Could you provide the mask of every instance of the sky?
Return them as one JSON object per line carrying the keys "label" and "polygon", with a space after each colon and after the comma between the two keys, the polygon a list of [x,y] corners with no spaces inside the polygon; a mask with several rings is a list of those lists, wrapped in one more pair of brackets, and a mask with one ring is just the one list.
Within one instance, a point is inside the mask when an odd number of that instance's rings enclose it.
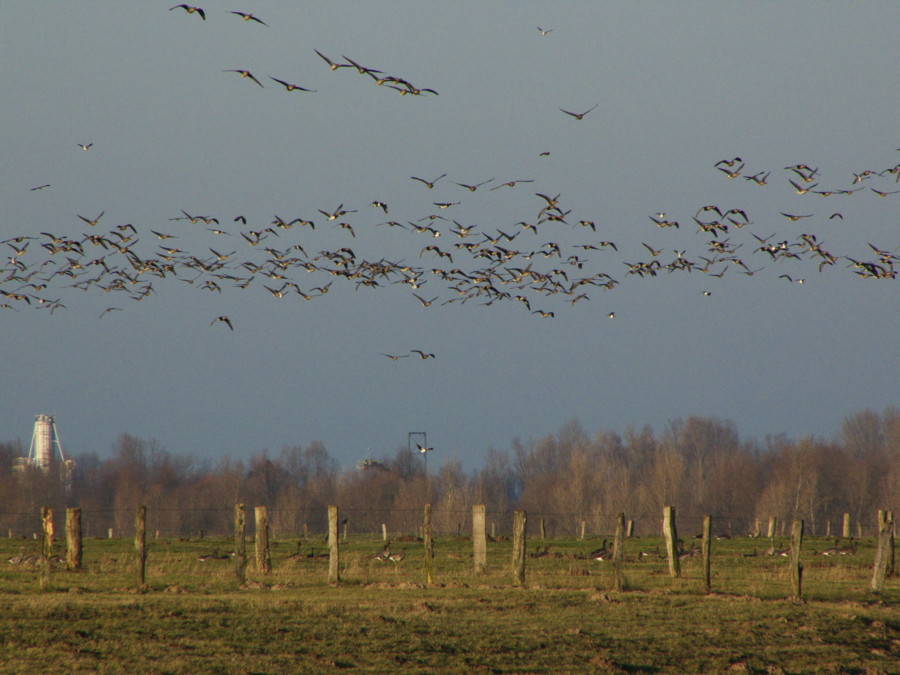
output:
{"label": "sky", "polygon": [[[203,3],[206,19],[165,3],[35,2],[11,4],[0,23],[1,161],[0,201],[0,440],[29,443],[35,414],[53,415],[66,454],[108,454],[122,432],[156,441],[169,451],[213,462],[320,441],[344,468],[406,448],[409,432],[426,432],[434,466],[451,459],[477,469],[488,450],[544,437],[575,418],[589,434],[649,426],[660,433],[670,421],[694,415],[732,421],[743,440],[772,434],[834,436],[846,414],[900,404],[899,294],[890,273],[900,246],[897,173],[875,174],[900,164],[900,76],[894,58],[900,19],[893,3],[401,2],[213,2]],[[127,256],[108,246],[133,234],[125,245],[141,260],[175,258],[173,271],[125,283],[115,270],[136,274]],[[342,271],[378,261],[389,270],[370,286]],[[51,253],[51,236],[80,242],[84,253],[64,253]],[[316,51],[336,62],[381,71],[375,78],[350,66],[332,70]],[[341,268],[333,254],[344,247],[353,261]],[[274,280],[276,255],[293,262]],[[110,273],[83,264],[105,256]],[[272,77],[315,91],[289,91]],[[278,228],[276,219],[312,221]],[[703,232],[695,219],[724,227]],[[789,242],[770,255],[761,247]]]}

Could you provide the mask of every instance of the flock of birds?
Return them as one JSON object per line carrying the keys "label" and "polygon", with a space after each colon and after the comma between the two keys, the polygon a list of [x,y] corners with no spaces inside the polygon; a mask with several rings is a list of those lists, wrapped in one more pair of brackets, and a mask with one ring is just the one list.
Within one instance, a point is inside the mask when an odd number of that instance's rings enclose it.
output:
{"label": "flock of birds", "polygon": [[[162,283],[185,284],[199,292],[217,296],[234,289],[255,292],[276,303],[321,300],[337,282],[359,291],[392,288],[407,289],[411,301],[427,310],[449,305],[511,303],[541,319],[554,319],[560,307],[590,301],[598,291],[611,291],[628,279],[695,273],[719,280],[728,273],[752,276],[770,267],[788,283],[806,283],[803,271],[850,270],[861,279],[896,280],[897,249],[869,243],[863,253],[835,251],[815,232],[816,212],[780,213],[783,225],[804,224],[804,232],[779,233],[772,218],[731,204],[707,204],[679,219],[660,211],[628,227],[643,228],[649,241],[658,230],[678,231],[682,250],[644,241],[639,249],[613,241],[617,228],[604,224],[596,215],[579,213],[556,189],[534,190],[535,177],[467,179],[443,173],[435,178],[408,176],[429,197],[418,205],[395,205],[384,199],[348,200],[334,208],[318,205],[303,212],[257,219],[243,214],[197,213],[175,207],[168,221],[146,226],[100,214],[72,214],[71,220],[0,240],[0,314],[31,308],[55,313],[66,309],[72,293],[95,293],[111,299],[99,318],[150,298]],[[891,198],[899,194],[900,164],[852,173],[825,188],[827,175],[818,168],[797,164],[783,168],[783,183],[807,201],[841,196]],[[484,225],[468,219],[467,200],[479,200],[478,210],[498,191],[516,191],[528,218]],[[438,95],[435,91],[342,56],[339,62],[314,49],[331,71],[352,70],[404,95]],[[729,180],[740,179],[755,186],[771,186],[772,169],[750,171],[744,159],[736,157],[717,162],[713,168]],[[395,361],[406,358],[434,359],[432,351],[415,349],[383,356]],[[238,318],[219,313],[205,320],[233,331],[240,326]],[[171,7],[207,21],[203,8],[182,4]],[[241,20],[267,27],[265,20],[245,12],[227,11]],[[287,91],[312,92],[310,88],[268,76]],[[249,70],[229,69],[232,73],[265,87]],[[582,112],[559,111],[581,122],[599,103]],[[820,221],[844,220],[842,212],[833,210]],[[92,143],[77,143],[81,151],[103,152]],[[36,193],[52,187],[48,183],[30,188]],[[617,318],[607,307],[605,317]],[[552,29],[538,29],[543,37]]]}

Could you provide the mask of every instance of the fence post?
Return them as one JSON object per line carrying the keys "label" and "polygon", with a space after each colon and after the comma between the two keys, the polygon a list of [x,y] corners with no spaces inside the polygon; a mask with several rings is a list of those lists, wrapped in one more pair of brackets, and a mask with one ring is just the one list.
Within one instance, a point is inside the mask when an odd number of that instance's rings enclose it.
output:
{"label": "fence post", "polygon": [[246,511],[244,503],[237,503],[234,507],[234,558],[233,562],[235,574],[240,585],[245,582],[246,561]]}
{"label": "fence post", "polygon": [[842,532],[842,538],[850,538],[851,534],[850,527],[850,514],[845,512],[843,515]]}
{"label": "fence post", "polygon": [[767,533],[767,539],[773,540],[776,535],[777,525],[777,518],[773,516],[774,517],[770,517],[769,522]]}
{"label": "fence post", "polygon": [[669,565],[669,571],[672,578],[680,577],[680,562],[677,548],[678,544],[677,530],[675,522],[675,507],[669,506],[665,506],[663,510],[663,532],[665,539]]}
{"label": "fence post", "polygon": [[585,539],[586,531],[586,520],[582,519],[580,522],[580,540],[584,540]]}
{"label": "fence post", "polygon": [[271,560],[269,546],[269,538],[268,515],[266,506],[255,506],[255,542],[256,568],[258,572],[265,575],[271,573]]}
{"label": "fence post", "polygon": [[546,534],[545,523],[544,518],[540,518],[539,523],[540,537],[542,541],[546,540]]}
{"label": "fence post", "polygon": [[625,518],[624,513],[620,512],[617,517],[613,554],[614,580],[614,590],[621,592],[624,590],[624,577],[623,570],[624,550],[625,528]]}
{"label": "fence post", "polygon": [[525,560],[527,514],[525,510],[515,510],[513,516],[513,541],[512,564],[512,570],[515,582],[518,586],[524,586],[525,580]]}
{"label": "fence post", "polygon": [[146,565],[146,505],[138,505],[135,510],[135,526],[134,543],[137,566],[137,577],[138,587],[142,589],[145,585]]}
{"label": "fence post", "polygon": [[474,568],[476,574],[484,574],[486,571],[486,518],[485,505],[473,505],[472,510],[472,530],[473,550]]}
{"label": "fence post", "polygon": [[424,555],[424,561],[426,584],[431,585],[434,580],[434,568],[433,563],[434,557],[433,538],[431,516],[431,504],[426,504],[424,508],[423,523]]}
{"label": "fence post", "polygon": [[339,520],[338,507],[333,505],[328,505],[328,534],[329,556],[328,583],[332,584],[336,584],[340,582],[339,566]]}
{"label": "fence post", "polygon": [[53,525],[53,513],[52,508],[48,506],[41,507],[42,531],[40,590],[44,591],[49,590],[51,566],[50,559],[52,555],[53,536],[54,532]]}
{"label": "fence post", "polygon": [[382,533],[382,540],[385,542],[389,541],[388,540],[388,535],[386,523],[382,523],[381,525]]}
{"label": "fence post", "polygon": [[81,508],[68,508],[66,512],[67,563],[67,569],[70,571],[80,571],[82,567],[82,541]]}
{"label": "fence post", "polygon": [[706,514],[703,519],[702,542],[701,546],[702,552],[703,567],[704,589],[707,594],[711,592],[711,514]]}
{"label": "fence post", "polygon": [[804,528],[804,520],[794,520],[792,524],[791,540],[790,561],[791,586],[794,600],[798,601],[802,600],[802,581],[803,565],[800,557]]}
{"label": "fence post", "polygon": [[878,510],[878,531],[876,537],[876,548],[873,565],[873,576],[871,582],[871,590],[876,593],[881,593],[892,562],[893,554],[893,530],[894,526],[892,512]]}

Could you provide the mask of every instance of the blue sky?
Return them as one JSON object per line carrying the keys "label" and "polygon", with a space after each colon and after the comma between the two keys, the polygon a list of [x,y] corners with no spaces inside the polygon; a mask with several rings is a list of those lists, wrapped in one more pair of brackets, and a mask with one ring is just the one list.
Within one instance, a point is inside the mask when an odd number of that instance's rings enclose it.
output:
{"label": "blue sky", "polygon": [[[775,434],[832,436],[846,413],[900,403],[897,280],[861,278],[846,258],[874,260],[869,244],[897,253],[900,195],[877,196],[898,188],[894,175],[871,176],[854,185],[854,174],[900,164],[896,113],[900,91],[893,55],[900,21],[892,3],[386,3],[205,3],[206,21],[163,3],[33,3],[8,7],[0,28],[3,102],[0,238],[36,236],[20,260],[32,268],[45,260],[42,231],[74,238],[131,223],[141,235],[134,249],[153,257],[162,243],[199,256],[233,252],[232,264],[261,258],[239,233],[268,227],[275,217],[312,219],[317,229],[297,226],[261,243],[281,250],[299,243],[309,255],[350,246],[357,257],[422,267],[422,288],[392,283],[369,289],[325,272],[291,271],[303,291],[333,282],[327,294],[305,303],[297,294],[275,299],[258,277],[245,289],[202,290],[186,273],[153,280],[153,295],[138,303],[120,292],[70,289],[65,276],[30,294],[66,305],[52,313],[17,302],[0,311],[0,439],[29,441],[34,414],[54,415],[67,452],[107,452],[120,432],[155,438],[169,450],[212,460],[319,440],[346,467],[405,445],[409,431],[425,431],[437,454],[477,467],[487,448],[542,437],[577,417],[588,432],[648,425],[661,431],[670,419],[698,415],[733,420],[743,438]],[[532,308],[555,312],[544,320],[512,298],[486,305],[482,296],[442,305],[457,294],[429,270],[452,266],[423,247],[437,244],[469,272],[485,265],[458,249],[452,222],[429,217],[442,215],[490,236],[522,230],[506,247],[519,253],[509,267],[566,270],[571,279],[603,271],[620,283],[611,290],[585,285],[588,298],[525,289]],[[626,263],[709,258],[708,241],[692,219],[701,206],[746,210],[751,223],[722,235],[748,267],[718,261],[709,272],[629,274]],[[760,251],[755,236],[796,243],[807,233],[839,259],[819,272],[816,256],[777,260]],[[347,58],[439,93],[403,97],[351,68],[330,70],[314,49],[341,63]],[[865,188],[850,195],[797,194],[785,166],[817,167],[814,191]],[[537,223],[545,203],[536,193],[559,197],[566,222],[544,222],[536,235],[516,223]],[[715,163],[741,156],[742,175],[729,180]],[[560,244],[564,257],[523,259],[549,242]],[[177,220],[182,212],[218,218],[220,226]],[[436,354],[434,359],[387,359],[414,349]],[[439,240],[410,229],[411,220],[442,231]],[[241,21],[232,10],[252,11],[269,25]],[[270,76],[317,91],[289,93]],[[660,228],[650,220],[659,212],[681,226]],[[0,265],[7,272],[15,250],[4,243]],[[619,250],[575,248],[612,240]],[[250,70],[265,87],[243,78],[228,69]],[[767,186],[743,179],[770,170]],[[447,174],[430,190],[411,176],[430,179]],[[340,203],[353,214],[327,221]],[[598,106],[578,121],[559,110],[582,111]],[[493,178],[473,193],[454,183],[473,184]],[[93,229],[78,218],[105,215]],[[14,280],[0,282],[0,291],[18,292]],[[792,223],[780,213],[813,215]],[[574,253],[585,266],[562,265]],[[212,319],[229,315],[233,331]],[[178,237],[159,242],[150,230]],[[388,215],[369,204],[387,202]]]}

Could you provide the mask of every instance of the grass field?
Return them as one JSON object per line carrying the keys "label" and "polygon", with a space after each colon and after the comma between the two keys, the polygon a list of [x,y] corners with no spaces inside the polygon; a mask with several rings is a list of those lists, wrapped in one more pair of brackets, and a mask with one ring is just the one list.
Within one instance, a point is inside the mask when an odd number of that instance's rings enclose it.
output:
{"label": "grass field", "polygon": [[277,673],[353,669],[378,672],[720,672],[799,673],[803,672],[900,673],[900,581],[891,578],[880,597],[869,594],[873,542],[862,541],[854,555],[835,557],[816,555],[834,541],[807,539],[804,543],[804,603],[791,602],[787,559],[763,554],[768,542],[744,538],[713,543],[713,594],[703,593],[699,557],[682,560],[682,579],[669,578],[666,561],[655,554],[662,540],[643,538],[626,541],[626,591],[613,593],[611,568],[586,556],[601,540],[563,539],[529,543],[530,553],[549,544],[549,555],[527,558],[526,588],[514,587],[509,569],[511,543],[501,541],[488,544],[488,573],[477,577],[472,571],[471,543],[466,539],[438,538],[435,548],[435,585],[425,587],[420,542],[392,543],[392,551],[405,551],[400,563],[375,561],[383,541],[353,537],[341,546],[341,585],[328,586],[326,548],[322,539],[298,542],[297,538],[272,541],[273,572],[264,578],[255,574],[251,560],[244,586],[237,583],[232,559],[199,559],[202,554],[231,551],[230,539],[160,540],[149,543],[146,589],[137,589],[131,540],[85,540],[83,572],[54,568],[48,593],[39,590],[39,569],[29,563],[7,563],[7,558],[39,551],[37,540],[0,539],[0,627],[2,672]]}

